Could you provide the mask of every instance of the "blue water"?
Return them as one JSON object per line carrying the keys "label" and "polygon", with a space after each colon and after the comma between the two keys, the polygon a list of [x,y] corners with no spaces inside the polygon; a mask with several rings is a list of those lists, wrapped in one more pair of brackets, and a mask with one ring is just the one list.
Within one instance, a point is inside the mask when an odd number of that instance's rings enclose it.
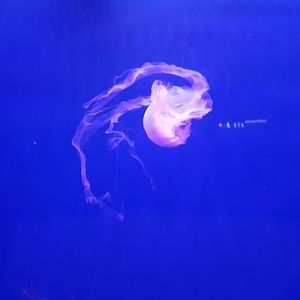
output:
{"label": "blue water", "polygon": [[[13,1],[3,0],[0,5],[1,108],[0,263],[0,299],[74,299],[78,300],[123,299],[231,299],[300,299],[300,202],[298,162],[299,128],[298,113],[299,101],[300,6],[297,1],[216,1],[128,1],[69,1]],[[112,85],[114,77],[131,68],[140,67],[143,63],[160,61],[201,72],[210,84],[210,95],[214,103],[214,110],[202,120],[193,122],[191,136],[186,145],[173,149],[159,147],[149,141],[142,126],[142,110],[123,123],[134,135],[136,149],[153,176],[157,189],[153,190],[137,162],[132,159],[125,144],[109,152],[104,130],[97,132],[87,147],[89,158],[89,175],[97,196],[111,190],[113,207],[125,209],[125,220],[121,222],[107,215],[101,209],[86,204],[81,183],[79,158],[71,143],[76,128],[84,113],[82,104]],[[124,100],[150,91],[153,76],[140,82],[120,96]]]}

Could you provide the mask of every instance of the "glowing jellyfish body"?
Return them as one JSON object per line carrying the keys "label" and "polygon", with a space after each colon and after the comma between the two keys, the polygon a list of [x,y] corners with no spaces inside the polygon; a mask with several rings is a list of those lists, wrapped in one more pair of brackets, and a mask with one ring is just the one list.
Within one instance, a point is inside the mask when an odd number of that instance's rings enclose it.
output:
{"label": "glowing jellyfish body", "polygon": [[[140,68],[130,70],[122,80],[107,91],[100,94],[84,105],[87,111],[79,125],[73,138],[72,143],[78,151],[80,156],[82,182],[84,187],[85,197],[87,202],[97,204],[111,214],[115,214],[119,219],[123,219],[123,214],[119,212],[115,212],[108,207],[107,202],[110,198],[108,191],[103,197],[96,197],[92,192],[86,171],[86,157],[82,148],[92,134],[104,125],[109,124],[106,134],[110,134],[109,143],[111,149],[118,146],[120,142],[124,141],[128,142],[130,155],[137,160],[141,165],[145,174],[153,184],[152,178],[141,160],[136,153],[133,142],[125,131],[116,128],[119,118],[129,112],[143,107],[147,107],[143,119],[143,125],[146,133],[150,140],[156,144],[163,147],[175,147],[184,144],[190,135],[191,119],[200,119],[205,115],[212,110],[212,102],[207,92],[209,88],[208,84],[205,78],[198,72],[163,63],[146,63]],[[151,95],[147,97],[139,97],[129,100],[120,102],[116,104],[111,104],[111,100],[118,94],[132,85],[140,79],[152,75],[161,73],[174,75],[186,79],[191,85],[182,87],[168,84],[164,85],[160,80],[155,80],[152,85],[151,91]]]}

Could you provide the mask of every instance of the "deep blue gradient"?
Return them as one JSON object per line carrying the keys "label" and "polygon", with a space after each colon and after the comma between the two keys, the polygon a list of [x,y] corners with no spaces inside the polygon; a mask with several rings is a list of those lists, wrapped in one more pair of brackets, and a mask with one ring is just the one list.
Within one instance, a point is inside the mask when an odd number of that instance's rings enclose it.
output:
{"label": "deep blue gradient", "polygon": [[[30,299],[25,293],[41,295],[33,298],[90,300],[111,299],[199,299],[204,300],[233,299],[300,299],[300,204],[298,156],[299,134],[300,5],[295,1],[239,0],[173,1],[95,1],[5,0],[0,3],[1,111],[0,130],[1,134],[0,281],[0,299]],[[172,149],[158,147],[149,141],[142,127],[142,111],[124,120],[124,126],[132,128],[136,143],[136,149],[151,172],[158,189],[152,190],[139,165],[129,155],[126,145],[121,145],[117,152],[108,150],[104,130],[100,130],[87,146],[89,175],[97,196],[110,189],[115,207],[124,206],[126,217],[123,223],[105,215],[99,208],[85,204],[80,177],[79,158],[70,141],[83,114],[82,104],[112,85],[114,77],[128,69],[138,67],[148,62],[162,61],[204,73],[211,87],[210,94],[214,102],[214,111],[202,120],[193,122],[192,135],[185,146]],[[120,96],[122,100],[149,92],[153,77],[141,81]],[[267,119],[267,124],[254,124],[238,130],[219,128],[218,123],[243,121],[247,119]]]}

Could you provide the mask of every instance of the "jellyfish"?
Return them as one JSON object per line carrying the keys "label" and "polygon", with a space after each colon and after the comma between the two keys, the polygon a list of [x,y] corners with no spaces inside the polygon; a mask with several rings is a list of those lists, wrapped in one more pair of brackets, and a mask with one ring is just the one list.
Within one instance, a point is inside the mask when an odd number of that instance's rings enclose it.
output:
{"label": "jellyfish", "polygon": [[[90,182],[87,175],[86,164],[86,156],[83,148],[85,144],[94,133],[102,127],[107,124],[108,127],[105,132],[108,136],[108,144],[110,149],[115,149],[122,141],[128,144],[130,155],[139,162],[145,175],[149,178],[152,187],[154,187],[154,183],[150,173],[141,159],[136,153],[134,141],[125,130],[117,128],[117,124],[120,118],[128,113],[142,108],[146,108],[143,118],[143,126],[147,136],[152,142],[161,147],[176,147],[185,144],[191,132],[191,120],[196,119],[201,119],[212,110],[212,101],[208,93],[209,86],[204,76],[195,71],[160,62],[161,63],[146,63],[141,67],[124,72],[119,78],[119,82],[114,84],[111,88],[98,95],[84,105],[86,112],[78,127],[72,140],[72,144],[77,150],[79,154],[81,165],[81,178],[84,189],[85,199],[87,203],[98,205],[108,213],[117,217],[118,219],[123,220],[124,216],[123,212],[113,210],[109,204],[111,197],[109,191],[100,197],[93,194]],[[166,84],[160,80],[154,80],[151,89],[151,94],[148,96],[141,96],[117,103],[113,103],[113,99],[124,90],[130,87],[142,78],[157,74],[167,74],[177,76],[186,80],[189,86],[177,86],[170,83]]]}

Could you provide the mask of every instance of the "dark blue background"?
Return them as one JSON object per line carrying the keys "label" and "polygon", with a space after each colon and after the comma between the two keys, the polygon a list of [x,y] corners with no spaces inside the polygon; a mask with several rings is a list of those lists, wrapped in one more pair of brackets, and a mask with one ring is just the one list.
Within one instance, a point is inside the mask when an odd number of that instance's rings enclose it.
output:
{"label": "dark blue background", "polygon": [[[297,146],[299,141],[298,122],[299,97],[300,7],[297,1],[223,1],[117,1],[51,0],[13,1],[5,0],[0,3],[1,111],[1,190],[0,299],[39,299],[36,294],[51,299],[120,299],[300,299],[300,232],[299,175]],[[127,69],[140,66],[147,61],[162,61],[197,70],[205,75],[211,87],[210,94],[214,102],[214,111],[202,120],[193,122],[192,135],[185,146],[173,149],[159,148],[147,139],[141,124],[142,112],[128,122],[134,130],[137,151],[150,170],[156,182],[157,190],[153,191],[139,166],[129,155],[125,145],[119,147],[116,167],[116,152],[108,151],[104,134],[101,130],[89,144],[89,173],[97,195],[111,189],[115,206],[125,205],[126,221],[120,222],[106,215],[96,207],[85,204],[80,177],[79,158],[70,141],[83,114],[82,104],[113,84],[113,78]],[[243,130],[221,129],[217,123],[267,118],[267,124],[250,125]],[[148,92],[151,81],[144,80],[127,92],[132,96]]]}

